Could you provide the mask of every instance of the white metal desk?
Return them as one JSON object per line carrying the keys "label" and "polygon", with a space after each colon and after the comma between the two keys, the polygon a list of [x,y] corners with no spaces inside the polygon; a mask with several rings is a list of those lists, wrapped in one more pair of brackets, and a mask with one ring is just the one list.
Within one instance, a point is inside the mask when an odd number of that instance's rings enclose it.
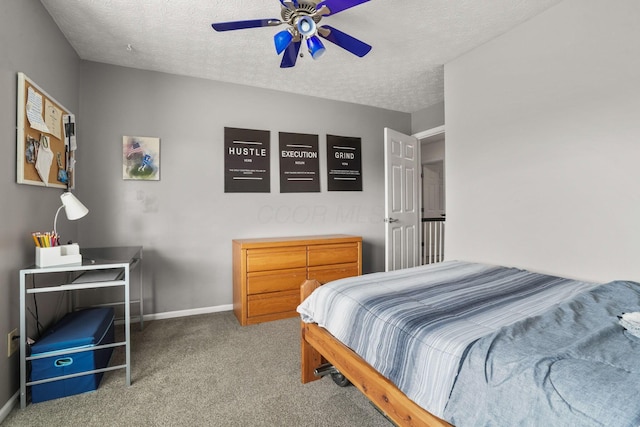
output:
{"label": "white metal desk", "polygon": [[[140,327],[143,328],[143,293],[142,270],[141,262],[142,258],[142,247],[113,247],[111,248],[89,248],[80,250],[83,256],[82,264],[43,267],[33,266],[20,270],[20,398],[21,408],[25,408],[27,403],[27,386],[102,372],[120,369],[125,369],[125,381],[127,386],[131,384],[130,307],[130,271],[137,267],[140,271],[140,302]],[[111,287],[122,287],[125,299],[120,303],[124,305],[124,317],[125,341],[93,347],[89,350],[84,349],[76,350],[60,350],[60,354],[97,350],[103,348],[124,346],[125,350],[125,364],[89,371],[31,382],[27,381],[27,362],[44,356],[27,356],[26,337],[28,336],[26,318],[27,295],[40,293],[70,291],[85,289],[106,288]],[[70,273],[70,279],[67,283],[39,288],[33,287],[28,289],[26,285],[26,277],[30,275],[48,274],[51,273]],[[97,281],[82,281],[74,284],[75,279],[87,272],[102,270],[116,270],[121,269],[122,273],[115,280]],[[54,352],[47,355],[54,356]]]}
{"label": "white metal desk", "polygon": [[[81,249],[83,264],[97,264],[120,263],[126,262],[129,263],[129,271],[134,271],[137,267],[138,271],[139,298],[135,300],[130,300],[130,304],[138,304],[138,319],[141,331],[144,326],[143,311],[144,305],[143,282],[142,255],[143,255],[141,246],[133,247],[106,247],[84,248]],[[100,305],[113,305],[122,304],[121,303],[109,303]]]}

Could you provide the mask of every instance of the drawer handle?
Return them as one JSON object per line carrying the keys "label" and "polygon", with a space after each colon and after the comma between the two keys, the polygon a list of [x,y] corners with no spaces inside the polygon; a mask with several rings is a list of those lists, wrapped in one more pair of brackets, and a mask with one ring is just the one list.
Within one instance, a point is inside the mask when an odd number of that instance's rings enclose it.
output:
{"label": "drawer handle", "polygon": [[55,367],[63,367],[71,365],[73,362],[73,358],[69,357],[65,357],[65,358],[56,359],[54,363]]}

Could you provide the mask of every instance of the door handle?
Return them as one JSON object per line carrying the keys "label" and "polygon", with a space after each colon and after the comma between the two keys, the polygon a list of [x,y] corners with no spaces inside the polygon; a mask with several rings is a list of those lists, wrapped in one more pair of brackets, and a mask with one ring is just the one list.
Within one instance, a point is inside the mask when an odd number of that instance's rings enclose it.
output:
{"label": "door handle", "polygon": [[399,221],[398,219],[392,218],[386,218],[385,217],[384,222],[389,223],[394,223]]}

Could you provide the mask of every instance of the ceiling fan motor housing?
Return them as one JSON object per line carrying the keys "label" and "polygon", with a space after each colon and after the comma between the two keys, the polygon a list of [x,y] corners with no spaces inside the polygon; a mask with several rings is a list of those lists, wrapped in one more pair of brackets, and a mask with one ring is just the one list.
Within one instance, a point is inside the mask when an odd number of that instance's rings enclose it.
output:
{"label": "ceiling fan motor housing", "polygon": [[317,11],[315,2],[302,1],[298,1],[298,7],[293,9],[288,8],[283,6],[281,12],[282,20],[290,25],[295,27],[297,23],[298,18],[304,16],[310,16],[317,24],[321,19],[323,15],[314,15]]}

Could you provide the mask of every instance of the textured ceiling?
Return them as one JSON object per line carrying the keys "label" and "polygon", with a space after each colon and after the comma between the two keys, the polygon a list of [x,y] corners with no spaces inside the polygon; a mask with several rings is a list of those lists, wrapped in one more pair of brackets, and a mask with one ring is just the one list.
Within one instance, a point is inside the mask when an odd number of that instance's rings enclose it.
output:
{"label": "textured ceiling", "polygon": [[321,24],[330,25],[373,46],[372,51],[362,59],[330,43],[326,43],[326,54],[315,62],[308,54],[298,60],[294,68],[282,69],[273,44],[273,35],[284,27],[257,28],[217,33],[211,27],[211,23],[217,22],[280,17],[280,1],[274,0],[40,0],[46,8],[80,57],[86,60],[291,92],[411,113],[443,101],[443,64],[501,34],[556,4],[562,0],[374,0],[323,19]]}

